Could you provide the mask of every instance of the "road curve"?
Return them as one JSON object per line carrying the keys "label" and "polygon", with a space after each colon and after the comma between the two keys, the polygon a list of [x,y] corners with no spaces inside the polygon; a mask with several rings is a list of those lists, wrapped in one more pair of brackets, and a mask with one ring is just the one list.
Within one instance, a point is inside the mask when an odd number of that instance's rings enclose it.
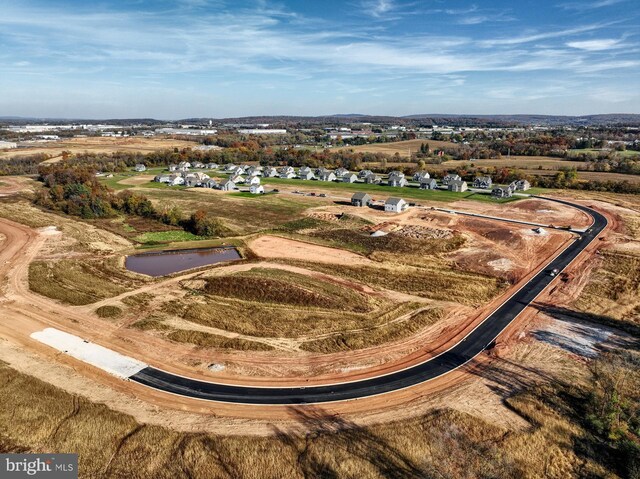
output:
{"label": "road curve", "polygon": [[388,374],[362,380],[310,387],[252,387],[222,384],[197,380],[177,375],[148,366],[128,379],[156,389],[182,396],[211,401],[263,405],[283,405],[306,404],[350,400],[396,391],[437,378],[464,365],[486,349],[498,336],[555,278],[548,273],[553,270],[563,271],[607,226],[607,220],[603,215],[587,207],[560,200],[538,197],[550,201],[561,203],[581,210],[593,218],[593,224],[543,269],[508,299],[462,340],[445,352],[422,363]]}

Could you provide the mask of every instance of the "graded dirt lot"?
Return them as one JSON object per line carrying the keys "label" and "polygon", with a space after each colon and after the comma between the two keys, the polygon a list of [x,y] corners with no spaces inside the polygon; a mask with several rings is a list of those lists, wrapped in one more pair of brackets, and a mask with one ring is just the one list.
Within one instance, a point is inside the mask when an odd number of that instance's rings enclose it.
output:
{"label": "graded dirt lot", "polygon": [[141,153],[148,153],[159,150],[177,148],[191,148],[198,145],[195,142],[165,138],[153,138],[135,137],[123,138],[101,137],[89,137],[85,138],[72,138],[51,142],[41,143],[33,142],[32,146],[4,151],[0,151],[0,158],[40,154],[46,154],[50,158],[45,162],[55,162],[61,160],[63,151],[73,154],[86,153],[111,153],[122,151]]}
{"label": "graded dirt lot", "polygon": [[339,264],[371,264],[371,261],[359,255],[346,251],[288,239],[269,235],[264,235],[250,242],[249,245],[254,252],[261,257],[266,258],[293,259],[324,263]]}

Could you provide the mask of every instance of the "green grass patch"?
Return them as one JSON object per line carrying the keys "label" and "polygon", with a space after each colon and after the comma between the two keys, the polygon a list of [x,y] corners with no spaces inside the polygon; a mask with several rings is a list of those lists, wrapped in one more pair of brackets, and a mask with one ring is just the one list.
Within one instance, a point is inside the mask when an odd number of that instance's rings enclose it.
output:
{"label": "green grass patch", "polygon": [[139,243],[145,244],[150,243],[154,243],[156,244],[161,243],[163,244],[175,242],[190,241],[199,241],[209,239],[206,237],[198,236],[186,231],[178,230],[170,230],[172,231],[150,232],[144,233],[135,237],[134,240]]}

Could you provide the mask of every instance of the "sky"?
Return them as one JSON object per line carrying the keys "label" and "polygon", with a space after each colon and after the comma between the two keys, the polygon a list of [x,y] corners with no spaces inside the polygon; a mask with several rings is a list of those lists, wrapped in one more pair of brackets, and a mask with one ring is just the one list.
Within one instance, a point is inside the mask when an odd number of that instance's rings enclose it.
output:
{"label": "sky", "polygon": [[640,0],[526,0],[514,1],[422,0],[102,0],[0,0],[0,115],[70,118],[139,118],[176,119],[198,117],[222,118],[255,115],[318,115],[355,113],[381,115],[440,114],[532,114],[577,115],[605,113],[640,113]]}

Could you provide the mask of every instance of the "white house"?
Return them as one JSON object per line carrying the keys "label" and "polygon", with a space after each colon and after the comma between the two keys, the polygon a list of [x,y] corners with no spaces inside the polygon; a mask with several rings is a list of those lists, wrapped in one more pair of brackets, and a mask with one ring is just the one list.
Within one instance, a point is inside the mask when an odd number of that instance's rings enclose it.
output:
{"label": "white house", "polygon": [[262,185],[258,184],[252,184],[250,188],[250,193],[253,194],[264,194],[264,188]]}
{"label": "white house", "polygon": [[256,176],[251,176],[246,180],[246,184],[253,185],[260,185],[260,177]]}
{"label": "white house", "polygon": [[384,208],[386,212],[392,212],[399,213],[405,211],[408,207],[407,203],[403,198],[389,197],[385,202]]}
{"label": "white house", "polygon": [[142,172],[146,171],[146,166],[143,164],[136,164],[135,167],[135,171],[138,172]]}
{"label": "white house", "polygon": [[407,184],[407,180],[405,179],[403,174],[399,175],[393,172],[388,176],[388,180],[387,182],[388,186],[395,187],[403,187]]}
{"label": "white house", "polygon": [[236,189],[236,184],[235,186],[234,182],[229,179],[226,179],[219,184],[219,189],[225,191],[231,191],[235,189]]}
{"label": "white house", "polygon": [[463,192],[468,190],[468,186],[466,182],[467,181],[457,180],[451,180],[447,185],[449,191],[458,192]]}
{"label": "white house", "polygon": [[461,177],[459,175],[455,174],[448,174],[443,178],[442,183],[443,185],[448,186],[451,181],[460,181],[461,179]]}
{"label": "white house", "polygon": [[326,171],[322,173],[316,178],[320,181],[334,181],[336,180],[336,176],[333,172],[329,171]]}
{"label": "white house", "polygon": [[356,174],[350,173],[347,174],[342,176],[341,178],[342,182],[353,183],[355,183],[357,179],[358,178]]}

